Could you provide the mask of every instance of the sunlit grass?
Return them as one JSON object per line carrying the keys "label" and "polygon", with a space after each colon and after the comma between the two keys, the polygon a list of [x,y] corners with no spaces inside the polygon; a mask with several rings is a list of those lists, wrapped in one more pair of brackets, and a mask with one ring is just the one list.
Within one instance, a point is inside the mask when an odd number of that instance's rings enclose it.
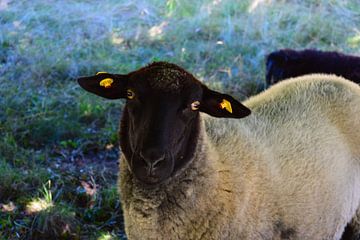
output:
{"label": "sunlit grass", "polygon": [[27,204],[26,207],[26,213],[28,214],[32,214],[39,213],[39,212],[47,210],[53,207],[54,205],[52,197],[51,186],[51,182],[50,179],[45,185],[44,183],[43,188],[41,192],[43,196],[41,197],[43,198],[38,198],[34,199]]}
{"label": "sunlit grass", "polygon": [[98,237],[97,240],[110,240],[114,239],[112,235],[108,233],[102,233],[104,234],[100,234],[102,235]]}
{"label": "sunlit grass", "polygon": [[40,212],[48,209],[54,206],[55,205],[51,202],[46,201],[45,199],[37,198],[28,203],[26,207],[26,213],[29,214],[39,213]]}
{"label": "sunlit grass", "polygon": [[348,38],[348,42],[349,46],[351,46],[353,48],[359,48],[360,46],[360,32],[358,32],[355,36],[351,37]]}

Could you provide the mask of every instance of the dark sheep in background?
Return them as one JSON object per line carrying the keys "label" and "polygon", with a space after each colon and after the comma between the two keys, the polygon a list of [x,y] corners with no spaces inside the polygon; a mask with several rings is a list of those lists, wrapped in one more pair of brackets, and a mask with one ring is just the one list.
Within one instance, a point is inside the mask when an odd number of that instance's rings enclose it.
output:
{"label": "dark sheep in background", "polygon": [[271,53],[267,56],[266,63],[266,79],[267,87],[284,79],[312,73],[325,73],[338,75],[357,83],[360,84],[360,57],[348,55],[333,51],[333,52],[309,49],[298,51],[290,49],[282,49]]}

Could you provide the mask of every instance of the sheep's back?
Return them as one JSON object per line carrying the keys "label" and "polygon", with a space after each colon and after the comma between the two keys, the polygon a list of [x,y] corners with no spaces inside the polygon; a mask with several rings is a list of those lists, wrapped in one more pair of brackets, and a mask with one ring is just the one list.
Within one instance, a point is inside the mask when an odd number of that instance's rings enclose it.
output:
{"label": "sheep's back", "polygon": [[[248,128],[252,128],[266,144],[275,147],[280,145],[288,147],[294,140],[298,145],[300,142],[304,144],[309,143],[313,146],[324,143],[328,143],[333,141],[338,142],[342,139],[354,153],[359,149],[358,145],[360,140],[360,129],[355,127],[360,127],[360,87],[356,84],[343,78],[333,75],[314,74],[290,79],[277,84],[266,91],[256,96],[249,99],[245,103],[253,112],[253,116],[247,119],[244,123]],[[330,139],[338,134],[340,138]],[[299,145],[294,153],[299,153]]]}
{"label": "sheep's back", "polygon": [[[243,103],[252,110],[252,114],[246,118],[237,120],[219,119],[206,119],[207,130],[214,145],[223,161],[234,169],[234,178],[239,178],[235,175],[260,176],[256,181],[257,188],[265,189],[265,194],[279,209],[279,214],[287,224],[297,226],[297,231],[306,231],[309,237],[318,235],[312,225],[316,222],[323,226],[323,232],[337,231],[343,226],[338,222],[350,220],[359,204],[360,192],[355,189],[360,189],[360,87],[345,79],[331,75],[314,74],[291,79],[279,83],[262,93],[247,100]],[[319,220],[318,216],[328,216]],[[241,181],[247,181],[245,176]]]}
{"label": "sheep's back", "polygon": [[[273,86],[267,90],[245,101],[244,104],[252,110],[251,116],[241,119],[221,119],[204,116],[206,130],[214,146],[221,149],[227,146],[233,149],[234,145],[242,143],[251,144],[256,148],[260,147],[277,148],[284,145],[288,152],[292,142],[305,144],[312,143],[312,146],[325,142],[331,141],[331,137],[339,133],[342,139],[346,142],[354,153],[359,149],[358,144],[360,140],[360,129],[355,127],[360,127],[360,87],[352,82],[340,77],[333,75],[315,74],[290,79],[279,83]],[[294,153],[298,153],[301,146],[297,146]]]}

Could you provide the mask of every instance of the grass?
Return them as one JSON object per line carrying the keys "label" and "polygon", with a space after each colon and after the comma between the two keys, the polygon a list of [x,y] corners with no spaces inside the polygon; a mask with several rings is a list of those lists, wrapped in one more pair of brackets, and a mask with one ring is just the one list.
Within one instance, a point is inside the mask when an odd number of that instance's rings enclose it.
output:
{"label": "grass", "polygon": [[75,81],[76,77],[102,71],[117,73],[126,73],[155,60],[163,60],[176,63],[184,67],[208,84],[242,99],[262,89],[264,85],[264,57],[270,52],[279,48],[316,48],[324,50],[336,50],[353,54],[360,54],[360,2],[353,0],[294,0],[290,1],[252,0],[229,0],[197,1],[183,0],[123,1],[107,0],[99,2],[88,0],[65,1],[25,0],[14,1],[4,0],[0,2],[0,239],[46,239],[50,236],[57,239],[124,239],[122,213],[116,186],[118,149],[117,130],[123,102],[108,101],[92,96],[81,89]]}

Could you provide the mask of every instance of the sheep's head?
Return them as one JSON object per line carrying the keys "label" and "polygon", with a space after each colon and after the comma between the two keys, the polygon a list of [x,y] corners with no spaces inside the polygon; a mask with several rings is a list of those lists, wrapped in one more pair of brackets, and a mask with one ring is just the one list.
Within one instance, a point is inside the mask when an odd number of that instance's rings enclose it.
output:
{"label": "sheep's head", "polygon": [[118,99],[123,98],[127,100],[122,116],[120,134],[120,145],[131,171],[137,179],[146,184],[158,184],[169,178],[185,166],[192,158],[195,151],[199,130],[199,112],[204,112],[215,117],[241,118],[250,114],[250,110],[232,97],[209,89],[189,73],[174,64],[162,62],[157,62],[133,72],[123,75],[100,73],[94,76],[79,78],[78,82],[85,90],[109,99]]}

